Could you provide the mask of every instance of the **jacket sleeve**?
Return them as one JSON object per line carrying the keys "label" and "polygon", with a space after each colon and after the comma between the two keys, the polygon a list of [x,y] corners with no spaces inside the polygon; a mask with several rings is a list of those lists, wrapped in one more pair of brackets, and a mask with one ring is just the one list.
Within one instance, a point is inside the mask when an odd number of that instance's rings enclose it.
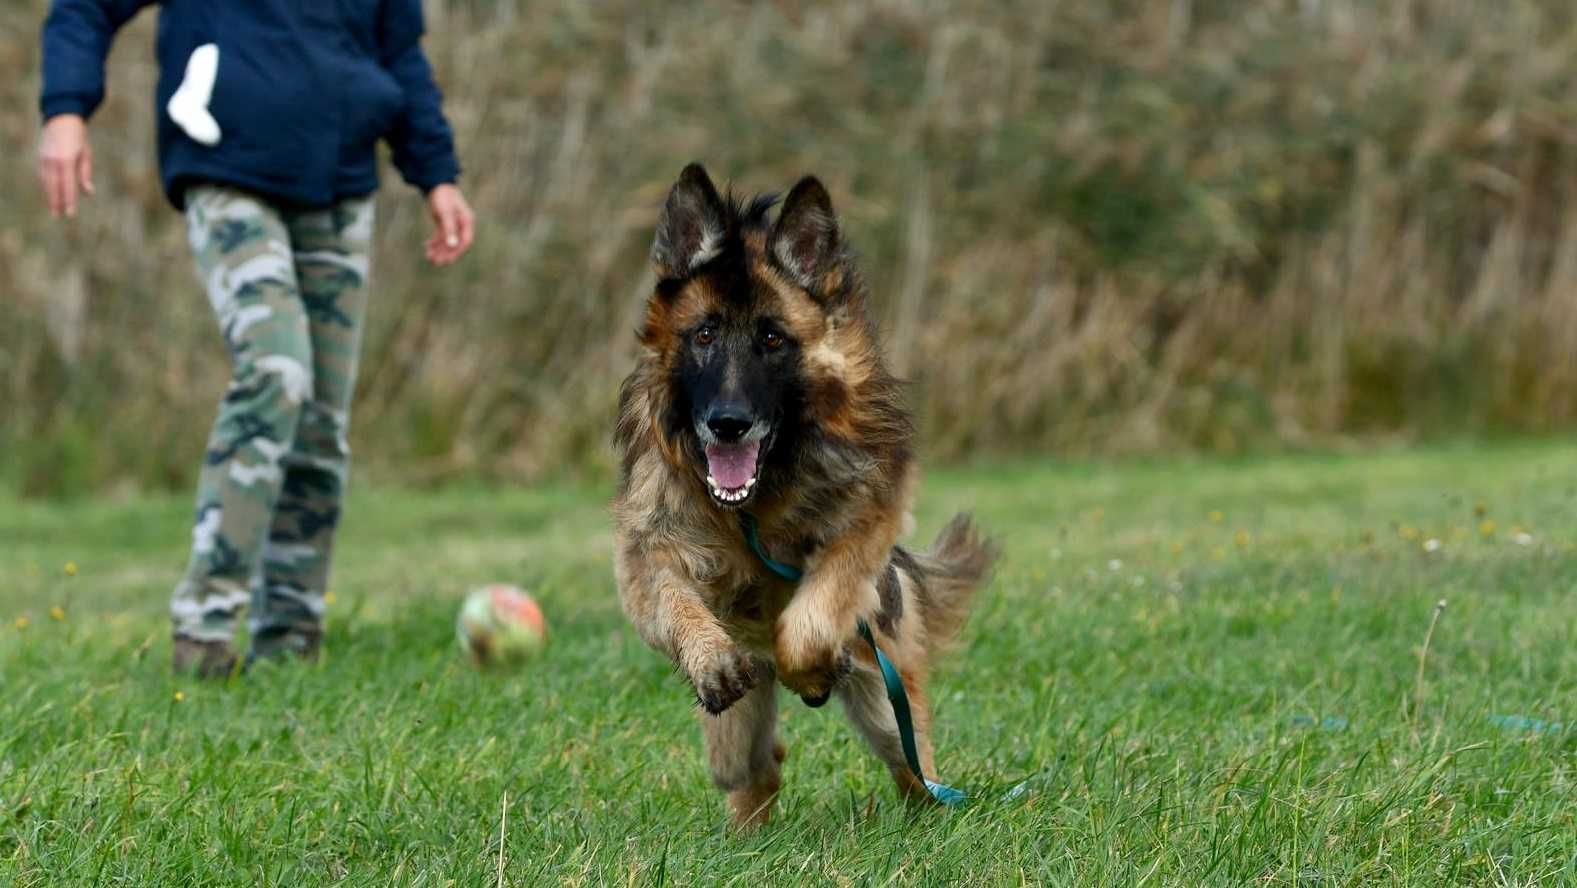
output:
{"label": "jacket sleeve", "polygon": [[424,29],[420,0],[385,0],[382,33],[384,66],[399,84],[404,94],[404,105],[386,138],[392,150],[394,163],[406,181],[425,192],[441,184],[456,182],[460,172],[451,129],[442,111],[442,96],[420,42]]}
{"label": "jacket sleeve", "polygon": [[89,117],[103,100],[105,92],[105,62],[114,34],[143,7],[154,0],[54,0],[42,30],[43,80],[40,109],[45,119],[61,114],[77,114]]}

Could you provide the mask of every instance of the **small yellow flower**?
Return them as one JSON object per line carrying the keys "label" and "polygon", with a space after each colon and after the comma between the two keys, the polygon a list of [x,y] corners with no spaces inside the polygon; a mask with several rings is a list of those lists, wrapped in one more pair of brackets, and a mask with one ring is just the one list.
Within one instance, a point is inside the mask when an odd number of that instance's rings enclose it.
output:
{"label": "small yellow flower", "polygon": [[1213,510],[1209,513],[1208,517],[1211,523],[1220,524],[1224,519],[1224,515],[1222,511],[1218,510]]}
{"label": "small yellow flower", "polygon": [[1234,540],[1239,547],[1247,547],[1251,541],[1251,535],[1245,530],[1238,530],[1235,535]]}
{"label": "small yellow flower", "polygon": [[19,616],[14,622],[15,629],[20,630],[25,630],[30,624],[29,618],[25,616]]}
{"label": "small yellow flower", "polygon": [[1175,555],[1181,554],[1184,550],[1184,543],[1174,541],[1170,545],[1170,552]]}
{"label": "small yellow flower", "polygon": [[184,692],[180,690],[176,690],[174,694],[174,701],[178,703],[184,701],[185,697]]}
{"label": "small yellow flower", "polygon": [[57,621],[63,621],[66,615],[65,610],[59,605],[53,605],[50,609],[49,613],[51,618]]}
{"label": "small yellow flower", "polygon": [[336,599],[335,593],[331,590],[325,592],[324,597],[324,603],[331,605],[335,603]]}
{"label": "small yellow flower", "polygon": [[78,567],[76,563],[72,561],[69,561],[65,563],[63,570],[66,576],[75,576],[78,572]]}
{"label": "small yellow flower", "polygon": [[1399,529],[1399,535],[1404,539],[1411,541],[1419,539],[1420,532],[1415,528],[1410,525],[1402,525]]}
{"label": "small yellow flower", "polygon": [[1492,519],[1486,519],[1479,523],[1479,531],[1482,536],[1489,537],[1495,534],[1497,527],[1496,522]]}

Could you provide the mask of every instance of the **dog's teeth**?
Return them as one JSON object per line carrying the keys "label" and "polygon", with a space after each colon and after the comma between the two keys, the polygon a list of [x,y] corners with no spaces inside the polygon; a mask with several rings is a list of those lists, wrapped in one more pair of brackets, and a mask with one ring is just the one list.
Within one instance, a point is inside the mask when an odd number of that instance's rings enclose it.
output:
{"label": "dog's teeth", "polygon": [[736,503],[744,501],[749,495],[751,489],[755,483],[756,479],[752,478],[739,488],[725,488],[718,483],[715,477],[709,475],[706,479],[713,494],[721,501],[728,503]]}

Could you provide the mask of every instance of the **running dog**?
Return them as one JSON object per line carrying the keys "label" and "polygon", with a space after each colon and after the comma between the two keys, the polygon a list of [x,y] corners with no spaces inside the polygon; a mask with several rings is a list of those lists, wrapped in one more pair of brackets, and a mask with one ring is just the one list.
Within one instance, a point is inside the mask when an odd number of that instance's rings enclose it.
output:
{"label": "running dog", "polygon": [[[996,560],[996,546],[978,535],[967,515],[956,516],[927,551],[911,551],[896,542],[908,524],[917,481],[912,422],[899,382],[888,370],[867,312],[867,295],[824,186],[813,176],[794,184],[774,218],[775,197],[722,198],[701,165],[686,166],[665,201],[651,253],[657,279],[639,333],[641,356],[622,387],[616,441],[623,468],[615,504],[617,582],[624,610],[645,642],[672,659],[696,690],[711,778],[727,794],[735,824],[751,828],[769,820],[785,752],[776,732],[776,681],[817,707],[834,695],[908,798],[930,798],[904,760],[895,718],[870,649],[857,641],[857,621],[864,620],[901,674],[913,709],[917,744],[924,772],[935,774],[925,682],[931,661],[967,616],[967,605]],[[799,581],[784,580],[767,559],[802,570]]]}

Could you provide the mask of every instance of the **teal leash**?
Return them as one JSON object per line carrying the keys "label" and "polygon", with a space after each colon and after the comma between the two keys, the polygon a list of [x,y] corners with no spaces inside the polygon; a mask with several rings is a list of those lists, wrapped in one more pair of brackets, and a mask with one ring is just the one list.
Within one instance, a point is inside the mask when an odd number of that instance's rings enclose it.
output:
{"label": "teal leash", "polygon": [[857,625],[858,631],[870,647],[882,672],[888,697],[892,706],[906,760],[911,771],[924,785],[934,799],[942,804],[950,806],[961,804],[966,798],[965,793],[960,790],[931,780],[924,775],[918,756],[909,702],[899,672],[875,642],[874,636],[865,620],[859,619]]}
{"label": "teal leash", "polygon": [[771,558],[760,543],[757,524],[753,516],[745,512],[740,512],[740,519],[743,532],[748,545],[766,567],[777,576],[790,582],[796,582],[803,578],[802,570]]}
{"label": "teal leash", "polygon": [[[865,620],[861,619],[857,623],[858,633],[870,647],[882,674],[888,698],[892,707],[906,761],[911,771],[922,783],[937,802],[949,806],[961,804],[966,798],[965,792],[931,780],[924,775],[918,755],[910,704],[899,672],[875,641],[874,635]],[[740,519],[743,532],[749,547],[772,573],[787,581],[798,582],[804,573],[799,569],[771,558],[760,542],[757,524],[752,515],[741,511]]]}

